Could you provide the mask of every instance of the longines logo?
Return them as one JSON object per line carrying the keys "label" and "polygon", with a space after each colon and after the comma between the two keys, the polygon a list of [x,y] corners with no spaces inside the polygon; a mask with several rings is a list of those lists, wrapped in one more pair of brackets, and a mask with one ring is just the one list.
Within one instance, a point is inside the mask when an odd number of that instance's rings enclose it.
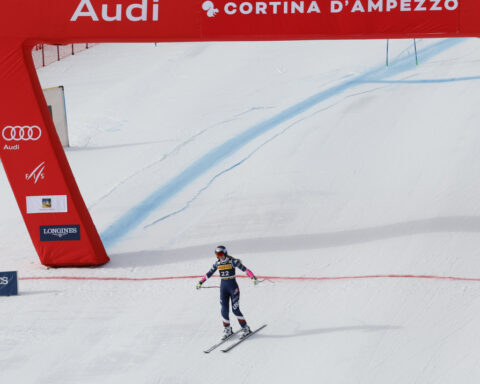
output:
{"label": "longines logo", "polygon": [[42,242],[49,241],[65,241],[80,240],[80,225],[58,225],[56,226],[40,226],[40,239]]}

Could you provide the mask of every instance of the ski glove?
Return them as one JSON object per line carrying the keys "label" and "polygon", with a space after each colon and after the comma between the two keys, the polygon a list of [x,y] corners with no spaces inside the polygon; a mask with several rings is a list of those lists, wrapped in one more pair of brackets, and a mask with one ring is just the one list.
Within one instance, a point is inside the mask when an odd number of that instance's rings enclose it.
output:
{"label": "ski glove", "polygon": [[203,283],[202,281],[199,281],[196,286],[196,288],[197,290],[201,288]]}
{"label": "ski glove", "polygon": [[254,276],[253,275],[252,280],[253,284],[256,285],[259,283],[258,279]]}

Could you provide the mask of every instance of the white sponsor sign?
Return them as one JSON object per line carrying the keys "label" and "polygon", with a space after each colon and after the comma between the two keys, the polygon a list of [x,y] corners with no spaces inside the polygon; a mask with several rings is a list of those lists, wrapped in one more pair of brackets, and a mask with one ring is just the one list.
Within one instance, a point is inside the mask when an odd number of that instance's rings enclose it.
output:
{"label": "white sponsor sign", "polygon": [[43,91],[46,101],[53,119],[56,130],[61,142],[63,147],[69,147],[68,129],[67,120],[65,101],[64,90],[64,86],[55,87],[44,89]]}
{"label": "white sponsor sign", "polygon": [[68,212],[67,201],[67,195],[51,195],[49,196],[27,196],[26,200],[27,204],[27,214],[46,213],[64,213]]}

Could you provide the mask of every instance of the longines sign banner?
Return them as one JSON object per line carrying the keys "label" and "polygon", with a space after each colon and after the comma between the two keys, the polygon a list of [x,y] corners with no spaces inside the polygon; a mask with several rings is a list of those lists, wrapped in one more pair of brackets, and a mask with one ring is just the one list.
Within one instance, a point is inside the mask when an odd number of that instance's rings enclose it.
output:
{"label": "longines sign banner", "polygon": [[17,295],[18,293],[18,279],[16,270],[11,272],[0,272],[0,296],[8,296]]}
{"label": "longines sign banner", "polygon": [[480,33],[480,0],[287,0],[281,1],[180,0],[0,0],[0,89],[4,95],[0,104],[0,157],[31,239],[43,264],[56,267],[102,265],[109,259],[81,195],[56,132],[37,77],[31,56],[31,48],[38,43],[63,44],[81,42],[150,42],[274,40],[439,37],[477,37]]}

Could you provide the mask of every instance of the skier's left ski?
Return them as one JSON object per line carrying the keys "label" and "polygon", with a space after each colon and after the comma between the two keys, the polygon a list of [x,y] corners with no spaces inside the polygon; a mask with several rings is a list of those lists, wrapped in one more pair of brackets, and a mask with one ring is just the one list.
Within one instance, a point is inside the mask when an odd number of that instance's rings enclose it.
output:
{"label": "skier's left ski", "polygon": [[265,324],[250,333],[244,337],[239,339],[239,340],[232,344],[228,347],[222,350],[222,352],[227,352],[234,348],[244,341],[248,338],[256,333],[267,326],[267,324]]}
{"label": "skier's left ski", "polygon": [[212,346],[206,350],[204,350],[204,353],[209,353],[227,341],[232,338],[232,337],[240,332],[240,330],[234,331],[231,335],[217,343]]}

